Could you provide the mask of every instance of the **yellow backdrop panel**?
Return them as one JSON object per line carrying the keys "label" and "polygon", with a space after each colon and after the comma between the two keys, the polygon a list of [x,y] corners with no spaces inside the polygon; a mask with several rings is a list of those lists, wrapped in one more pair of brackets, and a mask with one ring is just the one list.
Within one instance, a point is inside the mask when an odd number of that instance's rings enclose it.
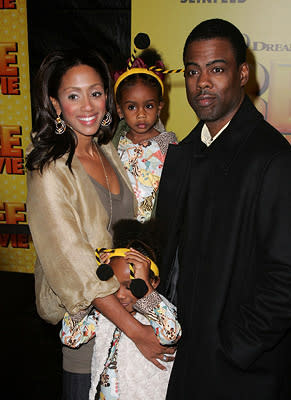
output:
{"label": "yellow backdrop panel", "polygon": [[[26,224],[26,183],[24,167],[24,151],[28,144],[31,127],[31,117],[28,50],[26,0],[0,0],[0,124],[0,224]],[[0,270],[23,272],[33,272],[35,253],[29,235],[17,233],[6,233],[0,232]]]}
{"label": "yellow backdrop panel", "polygon": [[[291,109],[290,105],[291,87],[291,59],[290,20],[291,4],[290,0],[225,0],[132,0],[132,40],[138,32],[145,32],[150,36],[151,44],[161,55],[167,68],[177,68],[183,66],[182,55],[184,44],[187,36],[196,25],[203,20],[213,18],[223,18],[235,24],[245,36],[250,52],[249,57],[252,73],[252,78],[247,88],[257,107],[264,115],[267,120],[284,134],[290,141],[291,127]],[[195,125],[197,120],[186,99],[183,74],[169,75],[167,79],[169,84],[168,97],[169,104],[164,115],[167,128],[174,131],[180,140],[186,136]],[[260,96],[254,100],[253,95],[256,81],[260,88]]]}

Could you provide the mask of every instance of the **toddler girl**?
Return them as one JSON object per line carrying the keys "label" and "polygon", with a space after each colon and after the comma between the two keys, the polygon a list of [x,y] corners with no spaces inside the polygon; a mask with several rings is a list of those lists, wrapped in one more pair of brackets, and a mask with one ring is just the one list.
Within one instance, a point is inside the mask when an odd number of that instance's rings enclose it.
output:
{"label": "toddler girl", "polygon": [[143,59],[147,59],[154,66],[165,68],[158,54],[152,50],[145,50],[141,56],[134,61],[131,68],[120,74],[120,72],[115,73],[114,78],[116,80],[114,88],[118,114],[124,120],[123,127],[117,131],[113,140],[123,164],[127,172],[138,202],[138,220],[143,222],[151,218],[167,149],[169,144],[178,142],[176,136],[173,132],[167,132],[160,119],[160,114],[164,104],[163,99],[164,89],[163,74],[149,70]]}

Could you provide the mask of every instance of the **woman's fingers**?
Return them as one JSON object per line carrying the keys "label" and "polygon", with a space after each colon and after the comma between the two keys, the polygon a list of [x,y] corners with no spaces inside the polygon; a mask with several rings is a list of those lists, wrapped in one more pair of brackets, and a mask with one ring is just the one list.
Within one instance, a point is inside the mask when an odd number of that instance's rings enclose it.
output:
{"label": "woman's fingers", "polygon": [[169,348],[165,346],[160,345],[157,338],[154,333],[153,329],[149,325],[145,326],[146,325],[142,326],[140,332],[143,334],[137,338],[133,339],[137,347],[145,357],[150,361],[156,366],[163,370],[167,369],[158,361],[162,360],[165,353],[168,358],[169,356],[170,358],[174,348]]}
{"label": "woman's fingers", "polygon": [[170,347],[164,346],[165,352],[164,350],[164,354],[174,354],[176,352],[177,348],[174,346]]}
{"label": "woman's fingers", "polygon": [[159,358],[163,361],[166,362],[170,362],[174,360],[175,358],[175,357],[168,354],[164,354]]}
{"label": "woman's fingers", "polygon": [[166,370],[166,367],[161,364],[158,360],[154,359],[152,360],[151,360],[153,364],[157,367],[162,370]]}
{"label": "woman's fingers", "polygon": [[176,351],[176,347],[169,347],[160,345],[157,338],[154,333],[152,328],[149,326],[143,326],[142,329],[144,333],[143,333],[142,337],[137,340],[133,340],[138,348],[145,357],[161,370],[166,370],[166,367],[162,365],[159,361],[160,360],[165,362],[169,362],[174,360],[174,356],[172,356]]}

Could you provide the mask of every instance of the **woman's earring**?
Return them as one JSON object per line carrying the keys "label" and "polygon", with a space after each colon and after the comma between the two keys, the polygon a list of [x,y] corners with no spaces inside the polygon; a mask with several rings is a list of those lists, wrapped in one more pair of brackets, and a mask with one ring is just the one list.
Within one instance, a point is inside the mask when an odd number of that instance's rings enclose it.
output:
{"label": "woman's earring", "polygon": [[112,117],[110,113],[111,112],[107,112],[104,117],[101,123],[102,126],[105,127],[109,126],[110,125],[112,121]]}
{"label": "woman's earring", "polygon": [[55,133],[59,135],[64,133],[66,130],[66,125],[64,121],[60,118],[60,115],[58,115],[54,122],[55,122]]}

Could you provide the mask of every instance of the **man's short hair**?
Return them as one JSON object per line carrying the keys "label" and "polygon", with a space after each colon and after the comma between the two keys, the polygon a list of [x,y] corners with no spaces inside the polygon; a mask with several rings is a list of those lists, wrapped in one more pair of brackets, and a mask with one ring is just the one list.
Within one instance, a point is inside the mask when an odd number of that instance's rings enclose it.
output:
{"label": "man's short hair", "polygon": [[185,62],[185,56],[188,45],[194,41],[207,40],[217,38],[222,38],[228,40],[231,44],[233,48],[235,56],[236,61],[238,66],[246,61],[246,50],[247,48],[244,37],[237,27],[231,23],[225,20],[221,19],[209,19],[202,22],[195,27],[189,35],[186,40],[183,52],[183,59]]}

